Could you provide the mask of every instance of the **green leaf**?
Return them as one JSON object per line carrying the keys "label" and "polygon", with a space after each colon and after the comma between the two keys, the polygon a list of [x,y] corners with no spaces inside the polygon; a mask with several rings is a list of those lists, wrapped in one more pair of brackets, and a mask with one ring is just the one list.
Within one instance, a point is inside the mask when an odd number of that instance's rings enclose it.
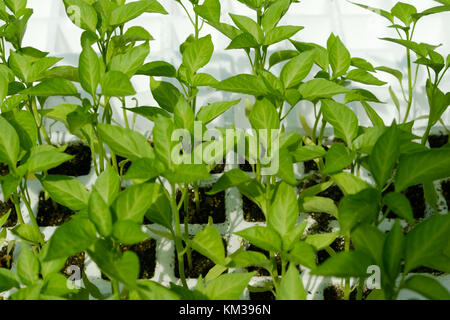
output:
{"label": "green leaf", "polygon": [[35,86],[21,91],[22,94],[27,94],[33,96],[45,97],[52,96],[73,96],[78,94],[76,87],[72,83],[71,81],[63,79],[49,79],[43,81]]}
{"label": "green leaf", "polygon": [[222,241],[222,237],[216,228],[212,226],[208,225],[204,229],[197,232],[194,238],[191,243],[193,249],[208,258],[212,260],[215,264],[224,265],[225,263],[225,249]]}
{"label": "green leaf", "polygon": [[142,14],[146,12],[150,13],[154,13],[167,14],[166,10],[155,0],[141,0],[127,3],[118,7],[112,11],[109,20],[110,25],[115,26],[121,25],[136,18]]}
{"label": "green leaf", "polygon": [[247,286],[250,280],[255,274],[255,272],[250,273],[232,273],[224,274],[217,278],[207,283],[207,286],[204,290],[204,292],[209,299],[214,300],[236,300],[240,297],[244,290]]}
{"label": "green leaf", "polygon": [[373,188],[369,188],[361,191],[356,194],[346,196],[341,200],[339,208],[339,222],[341,230],[344,234],[352,229],[360,223],[369,223],[375,220],[378,215],[379,211],[380,194],[379,191]]}
{"label": "green leaf", "polygon": [[88,205],[88,212],[89,218],[95,225],[98,231],[102,236],[106,237],[110,235],[112,231],[112,215],[109,207],[100,193],[95,186],[90,194]]}
{"label": "green leaf", "polygon": [[57,228],[50,240],[50,242],[47,255],[44,257],[44,261],[49,261],[61,258],[65,258],[77,254],[86,249],[94,243],[97,238],[95,227],[89,219],[84,217],[77,217],[76,219],[72,219]]}
{"label": "green leaf", "polygon": [[177,130],[179,128],[188,130],[192,134],[194,134],[194,126],[195,116],[194,112],[191,107],[183,96],[181,96],[175,107],[174,112],[174,122]]}
{"label": "green leaf", "polygon": [[387,67],[381,66],[375,68],[376,70],[391,74],[392,75],[398,79],[401,82],[403,78],[403,76],[402,72],[398,71],[398,70]]}
{"label": "green leaf", "polygon": [[153,137],[155,145],[154,150],[157,158],[169,168],[173,168],[172,159],[172,147],[174,144],[172,141],[172,134],[174,130],[174,124],[172,118],[168,118],[161,116],[157,116],[157,120],[153,129]]}
{"label": "green leaf", "polygon": [[172,113],[175,107],[178,102],[181,95],[180,91],[173,85],[171,83],[163,81],[157,81],[150,77],[150,87],[152,94],[154,98],[158,103],[160,107]]}
{"label": "green leaf", "polygon": [[398,216],[404,219],[409,223],[413,223],[414,221],[413,211],[410,203],[408,199],[404,194],[396,192],[391,192],[386,194],[383,199],[383,203],[388,206],[388,208]]}
{"label": "green leaf", "polygon": [[30,250],[26,244],[21,245],[21,250],[17,265],[17,274],[23,284],[28,285],[32,284],[39,279],[39,262],[37,258],[34,253]]}
{"label": "green leaf", "polygon": [[320,212],[327,213],[335,217],[339,216],[338,215],[338,210],[333,200],[329,198],[323,197],[311,196],[313,197],[303,197],[300,204],[300,208],[302,212]]}
{"label": "green leaf", "polygon": [[342,191],[344,195],[355,194],[363,190],[371,187],[372,186],[365,181],[357,177],[350,173],[346,172],[342,172],[332,176],[332,178],[336,183]]}
{"label": "green leaf", "polygon": [[230,16],[237,27],[245,33],[247,33],[251,35],[257,42],[258,45],[258,43],[262,43],[264,35],[263,32],[260,27],[255,21],[250,18],[246,16],[238,15],[234,14],[230,14]]}
{"label": "green leaf", "polygon": [[297,241],[294,245],[292,250],[288,253],[288,259],[296,264],[299,264],[308,268],[312,269],[316,267],[316,254],[312,245],[309,244],[304,241]]}
{"label": "green leaf", "polygon": [[16,15],[22,10],[26,8],[27,1],[25,0],[5,0],[5,3],[8,8]]}
{"label": "green leaf", "polygon": [[359,69],[354,69],[349,72],[346,76],[347,79],[362,83],[364,84],[371,85],[381,86],[386,84],[386,82],[380,80],[365,70]]}
{"label": "green leaf", "polygon": [[152,179],[160,175],[164,172],[165,169],[163,164],[159,161],[155,159],[142,158],[132,162],[126,173],[123,177],[123,179],[128,180],[133,180],[134,183],[142,183]]}
{"label": "green leaf", "polygon": [[109,165],[100,175],[95,182],[94,187],[99,194],[103,199],[103,200],[107,206],[110,206],[113,202],[120,190],[120,179],[116,171]]}
{"label": "green leaf", "polygon": [[139,46],[134,47],[130,50],[122,54],[117,55],[112,58],[109,66],[109,70],[114,71],[119,71],[125,74],[130,78],[140,69],[144,62],[150,51],[148,42],[146,42]]}
{"label": "green leaf", "polygon": [[281,51],[277,51],[272,54],[271,55],[269,59],[269,68],[270,68],[277,64],[282,62],[293,58],[299,55],[299,52],[295,50],[279,50]]}
{"label": "green leaf", "polygon": [[252,226],[254,227],[247,228],[243,230],[235,233],[239,236],[250,242],[252,244],[259,248],[269,251],[280,252],[282,245],[280,236],[273,230],[267,227],[259,226]]}
{"label": "green leaf", "polygon": [[398,169],[395,178],[395,189],[397,192],[404,190],[410,186],[422,183],[431,182],[435,180],[446,178],[450,176],[450,166],[447,164],[450,163],[450,148],[441,148],[417,153],[402,155],[399,160]]}
{"label": "green leaf", "polygon": [[40,244],[42,241],[42,235],[39,230],[39,229],[34,227],[34,226],[27,224],[19,224],[13,229],[11,229],[11,232],[16,236],[21,239],[29,242],[33,244]]}
{"label": "green leaf", "polygon": [[361,99],[361,103],[367,115],[374,126],[375,127],[384,127],[385,125],[384,121],[383,120],[369,104],[365,101],[362,101]]}
{"label": "green leaf", "polygon": [[160,115],[166,117],[170,117],[170,115],[167,111],[163,109],[158,107],[154,107],[142,106],[143,107],[127,108],[126,110],[133,112],[142,116],[154,122],[156,121],[158,115]]}
{"label": "green leaf", "polygon": [[228,189],[250,181],[251,179],[248,174],[247,174],[241,170],[236,168],[229,171],[225,172],[213,186],[211,190],[207,193],[213,195]]}
{"label": "green leaf", "polygon": [[18,135],[16,131],[12,125],[4,118],[0,115],[0,126],[1,130],[0,139],[0,162],[5,163],[15,168],[17,163],[20,151],[20,140]]}
{"label": "green leaf", "polygon": [[328,151],[325,158],[325,166],[321,173],[325,174],[329,174],[338,172],[343,169],[350,165],[355,157],[355,153],[350,150],[341,143],[337,143],[332,145]]}
{"label": "green leaf", "polygon": [[[180,298],[175,292],[171,290],[156,282],[148,280],[143,280],[138,282],[138,287],[137,291],[138,295],[139,295],[139,299],[146,300],[179,300]],[[138,297],[133,297],[134,291],[130,291],[130,300],[137,300]]]}
{"label": "green leaf", "polygon": [[212,121],[225,112],[233,106],[240,102],[242,100],[238,100],[219,102],[217,102],[201,107],[197,114],[197,120],[201,121],[203,124],[207,124]]}
{"label": "green leaf", "polygon": [[396,126],[394,124],[382,134],[373,147],[369,160],[369,164],[371,172],[373,175],[378,187],[381,189],[389,179],[391,176],[399,155],[400,149],[400,135]]}
{"label": "green leaf", "polygon": [[78,66],[78,72],[80,80],[81,86],[94,97],[97,92],[97,88],[100,81],[100,64],[98,60],[98,57],[94,50],[89,46],[85,46],[81,52],[79,61]]}
{"label": "green leaf", "polygon": [[356,250],[365,252],[367,255],[371,256],[376,263],[381,266],[383,262],[383,249],[385,242],[386,235],[375,226],[368,224],[362,224],[355,228],[351,234],[351,238]]}
{"label": "green leaf", "polygon": [[373,72],[375,72],[375,69],[371,63],[362,58],[355,57],[351,59],[351,65],[357,68],[368,71]]}
{"label": "green leaf", "polygon": [[163,226],[172,231],[173,218],[171,206],[170,201],[168,198],[161,185],[157,184],[154,189],[152,204],[147,211],[145,215],[150,221],[154,222]]}
{"label": "green leaf", "polygon": [[385,10],[368,6],[367,5],[359,4],[354,2],[350,2],[360,7],[364,8],[377,14],[387,19],[391,22],[393,23],[394,22],[394,18],[391,13]]}
{"label": "green leaf", "polygon": [[372,265],[373,261],[369,256],[364,253],[360,251],[349,251],[347,252],[340,252],[326,260],[320,265],[310,272],[314,275],[331,276],[343,278],[352,277],[359,277],[364,278],[368,276],[367,269],[368,266]]}
{"label": "green leaf", "polygon": [[71,21],[79,27],[83,29],[88,30],[94,33],[96,32],[96,28],[98,20],[97,18],[97,14],[94,8],[89,4],[85,1],[81,0],[64,0],[65,5],[67,14]]}
{"label": "green leaf", "polygon": [[313,101],[320,98],[331,98],[336,95],[346,93],[350,91],[350,90],[331,81],[325,79],[321,79],[317,78],[319,79],[314,79],[310,80],[303,84],[298,89],[304,99],[308,100]]}
{"label": "green leaf", "polygon": [[398,2],[391,10],[392,15],[396,17],[402,21],[406,26],[409,26],[413,21],[413,15],[417,14],[417,9],[413,6],[409,4],[402,2]]}
{"label": "green leaf", "polygon": [[267,99],[257,100],[252,109],[249,116],[249,120],[251,124],[253,129],[257,130],[266,129],[268,130],[273,129],[280,129],[280,124],[279,117],[276,109],[274,105]]}
{"label": "green leaf", "polygon": [[294,226],[296,222],[299,215],[299,211],[297,199],[295,191],[293,187],[283,182],[278,186],[274,196],[274,200],[270,207],[267,220],[268,226],[279,233],[283,238],[288,235]]}
{"label": "green leaf", "polygon": [[265,32],[272,30],[278,23],[283,16],[287,11],[290,5],[290,0],[282,0],[280,1],[274,1],[270,3],[269,7],[265,10],[263,15],[261,19],[261,24]]}
{"label": "green leaf", "polygon": [[67,161],[71,160],[74,156],[67,154],[61,152],[55,149],[45,150],[39,150],[39,146],[33,149],[29,158],[26,162],[27,171],[30,173],[45,171],[54,168]]}
{"label": "green leaf", "polygon": [[388,234],[385,240],[383,251],[383,265],[385,273],[389,279],[389,283],[394,283],[399,273],[400,273],[401,263],[405,253],[405,247],[406,243],[402,228],[398,220],[397,219],[392,228]]}
{"label": "green leaf", "polygon": [[16,288],[20,288],[20,285],[18,281],[16,276],[11,270],[3,268],[0,268],[0,292],[6,291],[11,289],[15,287]]}
{"label": "green leaf", "polygon": [[352,146],[352,141],[357,137],[358,133],[358,119],[355,114],[350,108],[345,105],[336,102],[331,100],[323,100],[321,109],[323,113],[324,119],[332,125],[334,129],[334,135],[338,138],[342,139],[346,142],[348,146]]}
{"label": "green leaf", "polygon": [[210,173],[205,164],[187,164],[183,163],[172,168],[174,169],[163,173],[164,177],[165,177],[172,183],[188,183],[197,182],[200,180],[206,180],[210,179]]}
{"label": "green leaf", "polygon": [[115,252],[108,241],[100,239],[88,250],[88,253],[91,258],[98,266],[109,278],[118,280],[131,288],[135,288],[137,279],[139,275],[139,258],[133,251],[127,251],[122,255]]}
{"label": "green leaf", "polygon": [[153,77],[158,76],[171,77],[175,77],[176,75],[176,70],[173,65],[164,61],[153,61],[148,63],[147,63],[140,67],[138,71],[135,73],[138,75],[145,75]]}
{"label": "green leaf", "polygon": [[313,65],[316,53],[313,49],[302,53],[291,59],[283,68],[280,76],[285,88],[290,88],[298,86],[301,82],[309,73]]}
{"label": "green leaf", "polygon": [[113,230],[113,234],[114,238],[118,240],[121,243],[125,245],[132,245],[143,241],[148,238],[148,235],[141,230],[141,226],[133,221],[127,220],[117,221],[114,225]]}
{"label": "green leaf", "polygon": [[450,219],[448,215],[437,215],[426,219],[409,232],[406,237],[406,255],[405,272],[408,272],[415,268],[425,264],[434,257],[442,254],[445,247],[448,243],[448,235],[450,231]]}
{"label": "green leaf", "polygon": [[69,209],[77,211],[87,208],[88,204],[89,194],[85,187],[80,181],[75,178],[61,175],[48,175],[43,179],[41,181],[42,185],[46,191],[50,194],[51,198],[58,203],[69,208]]}
{"label": "green leaf", "polygon": [[280,290],[277,296],[277,300],[306,300],[307,293],[303,285],[301,277],[297,268],[292,264],[290,264],[286,273],[283,277],[280,284]]}
{"label": "green leaf", "polygon": [[231,256],[232,260],[231,262],[227,264],[227,267],[234,268],[246,268],[250,267],[255,266],[255,267],[272,268],[272,265],[270,261],[263,253],[254,251],[239,251]]}
{"label": "green leaf", "polygon": [[314,145],[309,145],[311,146],[304,146],[297,149],[293,152],[291,154],[293,155],[295,162],[304,162],[308,161],[325,156],[327,152],[325,150],[323,147]]}
{"label": "green leaf", "polygon": [[115,153],[132,161],[134,161],[140,158],[154,158],[154,153],[152,148],[145,137],[141,134],[135,131],[116,126],[105,124],[98,124],[98,133],[100,137]]}
{"label": "green leaf", "polygon": [[301,30],[305,28],[301,26],[278,26],[269,31],[265,36],[264,41],[264,45],[268,46],[269,45],[277,43],[290,38],[300,31]]}
{"label": "green leaf", "polygon": [[32,114],[27,111],[21,110],[16,112],[3,114],[8,121],[14,128],[19,137],[20,143],[21,148],[25,150],[29,150],[35,146],[37,142],[38,131],[37,127],[36,122]]}
{"label": "green leaf", "polygon": [[419,275],[415,275],[408,278],[403,284],[403,288],[411,290],[416,292],[420,294],[426,298],[432,300],[450,300],[450,294],[448,290],[443,285],[433,278],[429,276]]}
{"label": "green leaf", "polygon": [[198,5],[198,3],[194,8],[195,12],[201,16],[203,18],[212,22],[219,22],[220,18],[221,6],[219,0],[205,0],[202,5]]}
{"label": "green leaf", "polygon": [[322,250],[326,248],[332,244],[335,241],[339,234],[339,232],[332,232],[334,233],[330,233],[312,234],[307,236],[305,240],[305,242],[313,246],[316,251]]}
{"label": "green leaf", "polygon": [[327,45],[329,60],[331,67],[333,71],[333,80],[341,76],[345,75],[351,64],[351,58],[350,54],[342,42],[339,37],[337,37],[333,34],[331,34],[328,40]]}
{"label": "green leaf", "polygon": [[228,78],[220,82],[213,87],[219,90],[227,91],[246,94],[257,96],[263,96],[269,93],[267,88],[263,80],[255,75],[245,74],[241,74]]}
{"label": "green leaf", "polygon": [[101,83],[102,91],[103,95],[111,97],[119,97],[130,96],[136,94],[136,92],[131,83],[127,75],[122,72],[118,71],[108,71],[103,78]]}

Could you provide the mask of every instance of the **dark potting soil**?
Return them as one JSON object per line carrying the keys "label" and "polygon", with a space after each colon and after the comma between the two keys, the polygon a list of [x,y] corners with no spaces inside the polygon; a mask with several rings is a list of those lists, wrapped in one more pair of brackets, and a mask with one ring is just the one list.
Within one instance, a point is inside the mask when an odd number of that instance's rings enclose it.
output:
{"label": "dark potting soil", "polygon": [[9,168],[6,164],[2,163],[0,163],[0,176],[5,176],[9,174]]}
{"label": "dark potting soil", "polygon": [[439,276],[444,274],[445,273],[438,270],[423,266],[422,266],[420,267],[419,267],[410,271],[412,273],[424,273],[431,274],[435,276]]}
{"label": "dark potting soil", "polygon": [[[331,243],[330,247],[337,253],[345,250],[345,241],[343,237],[338,237]],[[319,250],[317,253],[316,260],[318,265],[322,264],[325,260],[327,260],[330,256],[326,250]],[[353,245],[350,241],[350,249],[353,249]]]}
{"label": "dark potting soil", "polygon": [[[189,224],[207,224],[210,216],[212,217],[214,223],[221,223],[225,222],[226,217],[225,212],[225,192],[220,192],[214,195],[207,195],[206,193],[212,189],[208,188],[199,188],[199,193],[200,211],[196,213],[196,207],[194,191],[193,188],[189,190],[187,195],[189,200],[188,221]],[[185,213],[183,205],[180,210],[180,217],[181,221],[184,221]],[[177,201],[181,201],[182,194],[179,190],[177,193]]]}
{"label": "dark potting soil", "polygon": [[262,292],[249,292],[250,300],[257,301],[274,301],[275,299],[275,297],[272,291],[266,291]]}
{"label": "dark potting soil", "polygon": [[312,171],[318,171],[318,167],[315,161],[313,160],[308,161],[304,162],[304,173],[306,174]]}
{"label": "dark potting soil", "polygon": [[49,174],[53,174],[73,176],[82,176],[90,174],[92,157],[90,148],[84,144],[79,142],[74,143],[69,143],[64,153],[75,156],[74,158],[48,171]]}
{"label": "dark potting soil", "polygon": [[[330,286],[325,288],[323,292],[324,300],[344,300],[345,294],[344,296],[344,291],[340,287],[333,285]],[[367,296],[373,291],[364,286],[363,289],[362,296],[362,300],[366,300]],[[350,300],[356,300],[357,296],[357,288],[355,288],[350,294]]]}
{"label": "dark potting soil", "polygon": [[85,254],[84,252],[80,252],[80,253],[70,257],[66,260],[66,262],[64,266],[60,271],[64,276],[69,277],[74,273],[72,272],[74,271],[70,272],[67,268],[72,265],[77,266],[79,267],[81,272],[84,272],[85,260]]}
{"label": "dark potting soil", "polygon": [[45,192],[42,191],[39,196],[38,210],[37,217],[37,221],[38,225],[43,227],[50,226],[58,226],[70,220],[70,218],[75,212],[57,203],[50,198],[46,200],[45,197]]}
{"label": "dark potting soil", "polygon": [[265,222],[266,220],[265,216],[261,209],[260,209],[258,205],[248,198],[246,196],[242,195],[244,217],[245,221],[250,222]]}
{"label": "dark potting soil", "polygon": [[[126,174],[132,163],[132,162],[125,158],[121,156],[116,155],[117,164],[119,168],[119,172],[120,172],[124,175]],[[120,169],[123,164],[123,168],[121,171]]]}
{"label": "dark potting soil", "polygon": [[449,142],[449,136],[447,135],[431,135],[428,137],[428,141],[429,143],[431,148],[439,148],[443,146]]}
{"label": "dark potting soil", "polygon": [[14,246],[13,246],[8,254],[7,250],[8,252],[8,246],[4,246],[0,251],[0,268],[2,268],[11,269],[13,258]]}
{"label": "dark potting soil", "polygon": [[[185,278],[197,278],[201,275],[204,278],[208,273],[215,265],[213,261],[194,250],[191,251],[192,265],[192,269],[190,269],[188,264],[187,255],[184,255],[184,260]],[[174,255],[175,257],[174,271],[175,277],[180,278],[179,269],[179,265],[176,250]],[[225,249],[225,254],[227,254],[227,245],[226,241],[222,238]]]}
{"label": "dark potting soil", "polygon": [[239,164],[239,167],[242,171],[247,172],[253,172],[252,167],[252,166],[246,159],[244,164]]}
{"label": "dark potting soil", "polygon": [[220,165],[220,163],[215,166],[211,171],[210,173],[213,174],[219,174],[224,172],[226,163],[225,158]]}
{"label": "dark potting soil", "polygon": [[340,188],[336,185],[333,185],[318,194],[317,195],[317,196],[322,197],[326,197],[331,199],[336,203],[334,204],[338,205],[340,201],[344,196],[344,195]]}
{"label": "dark potting soil", "polygon": [[450,208],[450,181],[443,181],[441,185],[442,189],[442,193],[447,203],[447,207]]}
{"label": "dark potting soil", "polygon": [[[136,253],[139,259],[140,268],[139,275],[139,279],[150,279],[154,276],[156,264],[156,240],[152,239],[147,239],[137,244],[131,245],[126,246],[121,244],[120,247],[121,252],[130,251]],[[110,281],[109,277],[102,273],[101,274],[101,278],[105,280]]]}
{"label": "dark potting soil", "polygon": [[8,201],[4,202],[0,202],[0,217],[4,216],[9,210],[11,210],[10,214],[6,222],[3,226],[8,228],[13,227],[17,224],[17,220],[18,220],[16,211],[13,202],[9,199]]}
{"label": "dark potting soil", "polygon": [[336,218],[327,213],[317,212],[312,212],[314,213],[310,213],[311,217],[315,220],[315,222],[308,230],[310,234],[325,233],[331,232],[331,228],[329,225],[331,221],[336,220]]}
{"label": "dark potting soil", "polygon": [[[270,276],[270,274],[266,269],[259,267],[248,267],[246,271],[251,272],[255,271],[257,272],[256,276]],[[254,251],[262,253],[270,260],[270,256],[269,252],[262,249],[251,244],[247,247],[247,251]],[[277,254],[276,253],[275,258],[277,264],[277,268],[278,274],[281,274],[282,269],[281,271],[282,266],[281,257]]]}

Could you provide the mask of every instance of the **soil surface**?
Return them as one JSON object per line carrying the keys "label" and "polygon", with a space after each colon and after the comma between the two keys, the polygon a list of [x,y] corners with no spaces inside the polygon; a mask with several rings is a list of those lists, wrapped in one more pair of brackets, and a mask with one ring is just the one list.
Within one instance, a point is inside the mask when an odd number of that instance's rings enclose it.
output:
{"label": "soil surface", "polygon": [[262,292],[249,292],[250,300],[257,301],[274,301],[275,299],[275,297],[272,291],[266,291]]}
{"label": "soil surface", "polygon": [[13,245],[8,255],[7,252],[8,246],[4,246],[0,251],[0,268],[2,268],[11,269],[13,257],[14,247]]}
{"label": "soil surface", "polygon": [[266,220],[265,216],[261,209],[253,201],[246,197],[246,196],[242,195],[243,205],[243,209],[244,217],[245,221],[250,222],[265,222]]}
{"label": "soil surface", "polygon": [[60,271],[64,276],[69,277],[74,273],[68,272],[67,267],[71,266],[72,265],[78,266],[80,268],[81,272],[84,272],[85,260],[85,254],[86,253],[82,252],[78,254],[70,257],[67,260],[64,266]]}
{"label": "soil surface", "polygon": [[0,176],[5,176],[9,174],[9,169],[7,165],[3,163],[0,163]]}
{"label": "soil surface", "polygon": [[[344,291],[340,287],[333,285],[332,286],[326,287],[323,292],[324,298],[324,300],[344,300]],[[372,290],[364,286],[362,294],[362,300],[366,300],[367,296],[371,293]],[[350,300],[356,300],[357,294],[357,288],[355,288],[350,294]]]}
{"label": "soil surface", "polygon": [[[208,273],[215,265],[213,261],[194,250],[191,251],[192,265],[192,269],[189,268],[188,263],[187,257],[186,253],[184,256],[185,278],[198,278],[201,274],[203,279]],[[174,255],[175,257],[174,271],[175,277],[180,278],[179,267],[176,250]],[[225,254],[227,254],[227,243],[223,238],[223,242],[225,249]]]}
{"label": "soil surface", "polygon": [[39,196],[37,219],[38,225],[43,227],[48,226],[58,226],[70,220],[70,218],[75,212],[57,203],[50,198],[46,200],[45,197],[45,192],[42,191]]}
{"label": "soil surface", "polygon": [[331,221],[336,220],[336,218],[327,213],[317,212],[312,212],[314,213],[310,213],[311,217],[315,220],[315,222],[307,231],[311,234],[323,233],[327,233],[331,232],[331,228],[329,225]]}
{"label": "soil surface", "polygon": [[239,164],[239,167],[242,171],[247,172],[253,172],[252,167],[252,166],[246,159],[244,164]]}
{"label": "soil surface", "polygon": [[78,142],[74,143],[69,143],[64,153],[75,156],[74,158],[64,163],[59,166],[49,170],[48,173],[53,174],[73,176],[81,176],[90,174],[92,157],[90,148],[82,143]]}
{"label": "soil surface", "polygon": [[219,174],[224,172],[226,163],[225,159],[224,159],[222,164],[218,164],[212,169],[210,173],[213,174]]}
{"label": "soil surface", "polygon": [[0,200],[0,217],[4,216],[9,210],[11,210],[10,214],[6,222],[3,226],[9,228],[13,227],[17,224],[17,220],[18,220],[16,211],[13,203],[10,199],[6,202],[1,202]]}
{"label": "soil surface", "polygon": [[428,141],[430,145],[431,148],[439,148],[443,146],[449,142],[449,136],[447,135],[430,135],[428,139]]}
{"label": "soil surface", "polygon": [[144,241],[134,245],[128,246],[121,245],[121,251],[123,252],[128,251],[132,251],[137,254],[139,259],[140,265],[139,279],[150,279],[154,276],[156,263],[156,240],[152,239],[148,239]]}
{"label": "soil surface", "polygon": [[315,161],[313,160],[308,161],[304,162],[304,172],[305,174],[309,173],[313,171],[318,171],[318,167]]}
{"label": "soil surface", "polygon": [[336,185],[333,185],[331,186],[325,190],[317,194],[317,196],[322,197],[326,197],[331,199],[336,203],[334,204],[339,205],[340,200],[344,197],[344,195],[340,188]]}
{"label": "soil surface", "polygon": [[[225,191],[218,193],[214,195],[207,195],[206,193],[212,189],[208,188],[199,188],[199,193],[200,211],[196,213],[196,207],[194,191],[193,188],[189,190],[187,195],[189,200],[188,201],[189,205],[188,214],[188,224],[207,224],[210,216],[212,217],[214,223],[221,223],[225,222],[226,217],[225,212]],[[180,218],[182,222],[184,221],[185,213],[183,205],[180,210]],[[177,201],[181,201],[182,194],[179,190],[177,193]]]}

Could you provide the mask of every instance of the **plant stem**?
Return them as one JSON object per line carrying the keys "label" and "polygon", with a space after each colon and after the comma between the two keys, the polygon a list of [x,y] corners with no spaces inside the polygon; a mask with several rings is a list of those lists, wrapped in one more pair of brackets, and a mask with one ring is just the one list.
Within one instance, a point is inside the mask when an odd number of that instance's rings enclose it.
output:
{"label": "plant stem", "polygon": [[188,288],[185,275],[184,266],[184,248],[181,239],[181,232],[180,219],[178,207],[176,202],[176,198],[175,185],[171,183],[171,192],[172,190],[171,199],[171,204],[175,222],[175,242],[177,254],[178,262],[178,268],[180,277],[182,284],[186,289]]}
{"label": "plant stem", "polygon": [[[345,278],[344,293],[344,298],[345,300],[349,300],[350,296],[350,280],[349,278]],[[348,252],[350,251],[350,236],[349,231],[345,236],[344,240],[345,242],[345,251]]]}

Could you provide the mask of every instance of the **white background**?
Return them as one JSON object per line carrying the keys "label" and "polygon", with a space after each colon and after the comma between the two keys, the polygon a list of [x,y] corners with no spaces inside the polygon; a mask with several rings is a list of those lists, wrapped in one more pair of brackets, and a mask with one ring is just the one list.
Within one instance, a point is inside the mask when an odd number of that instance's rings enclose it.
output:
{"label": "white background", "polygon": [[[282,24],[300,25],[306,27],[293,38],[301,41],[314,42],[324,46],[331,31],[340,36],[350,51],[352,56],[365,58],[376,66],[384,65],[405,70],[405,53],[399,46],[378,39],[382,37],[396,37],[395,32],[387,27],[389,23],[386,19],[342,0],[304,0],[297,4],[293,4],[289,12],[283,19]],[[28,7],[35,9],[24,40],[24,44],[49,52],[54,56],[64,57],[63,64],[77,65],[81,48],[79,42],[81,31],[66,16],[62,0],[28,0]],[[145,14],[132,23],[146,28],[156,38],[151,43],[151,53],[147,60],[166,60],[178,67],[182,59],[177,48],[193,30],[184,12],[174,0],[159,0],[170,15]],[[239,73],[250,72],[248,61],[245,53],[241,50],[226,51],[229,40],[205,24],[201,35],[212,34],[216,50],[212,60],[205,70],[220,80]],[[445,56],[450,52],[450,12],[426,17],[420,22],[416,30],[415,40],[443,45],[438,51]],[[368,87],[386,104],[373,104],[374,108],[380,113],[387,122],[392,120],[396,113],[388,92],[388,86],[372,87]],[[133,83],[138,93],[136,97],[141,105],[155,105],[149,89],[149,77],[139,76],[133,78]],[[424,79],[422,73],[419,77],[411,119],[416,118],[427,112],[428,106],[424,92]],[[222,19],[232,23],[227,13],[234,13],[245,15],[254,13],[236,0],[221,0],[222,8]],[[244,99],[239,106],[230,111],[221,119],[220,124],[228,125],[234,123],[238,126],[244,127],[248,125],[244,115]],[[313,122],[312,105],[306,102],[300,104],[288,119],[289,126],[299,126],[298,115],[302,112],[309,121]],[[228,93],[216,93],[211,90],[202,90],[200,104],[219,100],[235,98],[236,95]],[[388,10],[395,4],[395,0],[362,0],[358,2]],[[404,1],[413,4],[420,11],[439,4],[431,0]],[[379,72],[378,77],[389,82],[400,97],[399,85],[393,77]],[[369,124],[360,104],[350,104],[358,115],[362,124]],[[138,130],[149,130],[149,123],[141,120],[137,125]],[[446,77],[440,89],[450,90],[450,77]],[[271,49],[293,48],[287,41]],[[444,116],[445,124],[450,123],[449,111]],[[426,125],[423,120],[416,124],[420,126]],[[50,101],[50,106],[61,101]],[[188,1],[184,0],[189,8]]]}

